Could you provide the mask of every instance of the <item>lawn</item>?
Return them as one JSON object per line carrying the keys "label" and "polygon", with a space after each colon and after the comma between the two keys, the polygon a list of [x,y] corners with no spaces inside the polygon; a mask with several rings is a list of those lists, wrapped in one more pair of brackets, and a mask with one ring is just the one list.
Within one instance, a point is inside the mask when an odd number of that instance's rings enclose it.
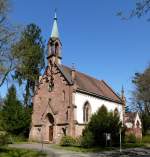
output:
{"label": "lawn", "polygon": [[[80,152],[84,153],[95,152],[110,151],[114,150],[118,150],[121,148],[117,147],[99,147],[85,148],[77,146],[64,146],[56,145],[52,145],[50,146],[56,149],[69,151]],[[148,145],[141,143],[128,143],[126,144],[122,144],[122,149],[129,148],[137,148],[137,147],[150,148],[150,147],[148,147]]]}
{"label": "lawn", "polygon": [[45,154],[40,152],[28,150],[22,149],[18,149],[14,148],[2,147],[4,148],[0,148],[0,157],[44,157],[47,155]]}
{"label": "lawn", "polygon": [[50,146],[56,149],[63,150],[71,151],[80,152],[86,153],[90,152],[94,152],[109,151],[114,150],[117,148],[108,147],[104,148],[100,147],[84,148],[79,146],[64,146],[56,145],[52,145]]}
{"label": "lawn", "polygon": [[[88,152],[96,152],[107,151],[119,149],[119,147],[108,147],[104,148],[100,147],[89,148],[85,148],[77,146],[66,146],[68,147],[57,145],[52,145],[52,147],[61,150],[59,149],[64,150],[70,151],[81,152],[85,153]],[[122,144],[122,147],[123,149],[128,148],[134,148],[139,147],[150,148],[150,135],[147,135],[143,136],[143,138],[141,142],[133,143],[126,143]]]}

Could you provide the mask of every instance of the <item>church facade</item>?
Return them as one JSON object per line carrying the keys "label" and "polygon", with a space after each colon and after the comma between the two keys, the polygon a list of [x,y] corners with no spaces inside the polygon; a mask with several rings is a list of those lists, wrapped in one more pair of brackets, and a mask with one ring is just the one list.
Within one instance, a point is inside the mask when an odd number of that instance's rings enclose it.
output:
{"label": "church facade", "polygon": [[36,87],[35,93],[33,99],[33,106],[32,123],[29,138],[32,141],[41,141],[53,143],[58,143],[63,135],[68,135],[73,137],[77,137],[81,135],[83,129],[90,119],[91,115],[94,113],[103,105],[107,107],[108,111],[117,112],[120,116],[120,118],[123,122],[125,110],[125,99],[122,91],[122,97],[118,96],[106,82],[102,80],[98,80],[92,77],[78,71],[73,67],[67,67],[61,63],[62,58],[61,53],[61,49],[62,45],[59,36],[57,22],[57,18],[55,14],[53,27],[51,36],[48,43],[48,55],[47,59],[48,61],[48,65],[45,70],[43,76],[40,76],[38,85]]}

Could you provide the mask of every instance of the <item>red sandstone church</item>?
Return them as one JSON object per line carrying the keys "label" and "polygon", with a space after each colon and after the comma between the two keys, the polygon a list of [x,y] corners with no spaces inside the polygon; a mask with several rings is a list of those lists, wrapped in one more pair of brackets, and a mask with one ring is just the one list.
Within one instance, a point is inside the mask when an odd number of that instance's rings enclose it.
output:
{"label": "red sandstone church", "polygon": [[[29,137],[30,141],[40,141],[58,143],[63,135],[68,135],[73,137],[77,137],[81,135],[83,129],[90,119],[90,116],[95,112],[103,105],[107,106],[108,111],[118,112],[120,116],[120,120],[124,122],[125,114],[125,99],[123,91],[121,97],[116,94],[109,85],[107,85],[105,81],[96,79],[92,77],[78,71],[72,68],[66,66],[61,63],[62,59],[61,49],[62,45],[59,36],[58,28],[57,23],[57,18],[55,14],[55,16],[51,36],[48,43],[48,58],[47,56],[48,63],[47,67],[45,71],[44,75],[39,78],[39,83],[36,88],[35,94],[33,98],[33,105],[32,124]],[[138,125],[130,125],[131,129],[137,126],[139,131],[141,134],[141,123],[139,118],[138,120]],[[126,118],[127,121],[127,115]]]}

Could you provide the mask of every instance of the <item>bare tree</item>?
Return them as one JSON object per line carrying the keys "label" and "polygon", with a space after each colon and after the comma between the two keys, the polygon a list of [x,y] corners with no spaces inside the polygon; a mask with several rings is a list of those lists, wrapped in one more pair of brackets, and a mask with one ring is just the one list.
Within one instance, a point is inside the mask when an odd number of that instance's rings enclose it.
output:
{"label": "bare tree", "polygon": [[15,39],[15,30],[11,25],[7,17],[9,9],[9,1],[7,0],[0,0],[0,87],[1,87],[7,78],[9,74],[15,67],[15,61],[12,55],[11,54],[11,46]]}
{"label": "bare tree", "polygon": [[[146,15],[147,15],[147,17],[150,12],[150,0],[135,0],[135,7],[134,5],[133,9],[130,10],[128,15],[127,16],[123,14],[125,13],[121,11],[120,11],[116,14],[119,16],[124,20],[125,20],[129,19],[133,17],[138,17],[138,18],[142,17]],[[150,21],[150,18],[147,18],[148,21]]]}

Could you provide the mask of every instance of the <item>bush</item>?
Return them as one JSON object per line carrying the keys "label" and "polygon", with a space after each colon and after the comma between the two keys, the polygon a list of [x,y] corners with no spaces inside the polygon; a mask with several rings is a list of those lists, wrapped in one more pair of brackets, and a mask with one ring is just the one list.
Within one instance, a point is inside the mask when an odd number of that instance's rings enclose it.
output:
{"label": "bush", "polygon": [[0,148],[0,157],[44,157],[47,155],[44,153],[32,150],[20,149],[13,148],[3,147],[4,148]]}
{"label": "bush", "polygon": [[94,114],[93,114],[90,121],[87,125],[87,126],[83,132],[83,145],[85,142],[85,146],[89,147],[90,146],[100,146],[104,147],[106,144],[106,133],[109,133],[111,135],[111,139],[110,143],[114,145],[113,146],[118,144],[119,134],[119,130],[121,126],[121,123],[118,115],[116,114],[111,113],[113,112],[108,112],[106,107],[104,106],[103,106]]}
{"label": "bush", "polygon": [[73,146],[77,145],[77,143],[76,139],[72,138],[74,137],[68,136],[63,136],[60,142],[60,145],[63,146]]}
{"label": "bush", "polygon": [[137,140],[134,134],[128,134],[130,135],[126,135],[125,140],[126,143],[136,143],[137,141]]}
{"label": "bush", "polygon": [[11,134],[8,133],[3,131],[3,133],[1,130],[0,135],[0,146],[4,145],[9,144],[20,142],[24,142],[28,140],[23,136],[18,136]]}
{"label": "bush", "polygon": [[75,146],[76,146],[80,147],[82,142],[82,136],[78,136],[80,137],[75,138],[76,142]]}
{"label": "bush", "polygon": [[20,135],[16,136],[18,135],[8,134],[9,141],[11,141],[11,143],[25,142],[27,141],[27,137],[26,139],[23,135]]}
{"label": "bush", "polygon": [[94,142],[94,137],[92,133],[93,132],[88,131],[86,132],[85,132],[81,140],[81,146],[87,148],[91,148],[89,147],[93,146]]}
{"label": "bush", "polygon": [[145,135],[144,137],[143,135],[142,142],[145,143],[150,143],[150,135]]}
{"label": "bush", "polygon": [[11,142],[7,133],[3,132],[1,132],[0,135],[0,146],[4,146],[11,143]]}

